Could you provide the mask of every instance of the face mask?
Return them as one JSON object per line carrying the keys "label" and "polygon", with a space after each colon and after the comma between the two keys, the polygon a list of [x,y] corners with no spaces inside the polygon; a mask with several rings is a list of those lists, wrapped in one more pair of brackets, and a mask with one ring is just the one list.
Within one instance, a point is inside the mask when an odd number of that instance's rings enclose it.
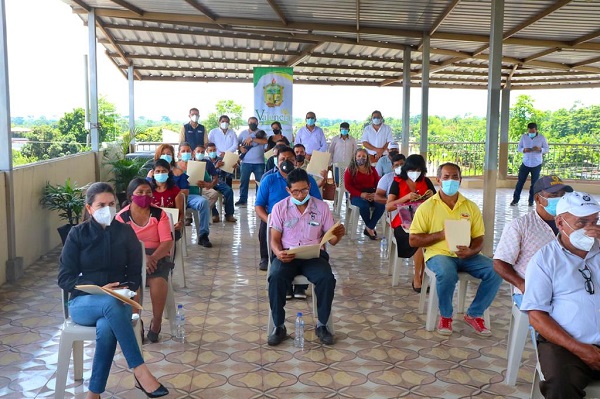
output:
{"label": "face mask", "polygon": [[209,152],[209,154],[208,154],[211,159],[216,159],[217,157],[217,152]]}
{"label": "face mask", "polygon": [[528,133],[528,135],[530,138],[534,138],[537,134],[538,133]]}
{"label": "face mask", "polygon": [[281,130],[279,129],[273,129],[273,133],[274,135],[278,135],[281,134]]}
{"label": "face mask", "polygon": [[544,207],[545,211],[552,216],[556,216],[556,211],[557,205],[560,199],[561,198],[546,198],[548,205]]}
{"label": "face mask", "polygon": [[160,156],[160,159],[162,159],[166,161],[170,164],[171,163],[173,159],[171,155],[165,154]]}
{"label": "face mask", "polygon": [[154,179],[159,183],[163,183],[167,181],[168,177],[168,173],[154,173]]}
{"label": "face mask", "polygon": [[[395,174],[399,176],[402,172],[402,168],[403,167],[399,166],[394,169]],[[410,173],[412,172],[407,172]]]}
{"label": "face mask", "polygon": [[116,207],[105,206],[95,211],[92,216],[98,223],[104,226],[109,226],[114,218],[116,214]]}
{"label": "face mask", "polygon": [[190,119],[192,122],[197,123],[199,119],[199,115],[192,115],[190,118]]}
{"label": "face mask", "polygon": [[390,151],[388,154],[388,155],[390,159],[392,158],[400,152],[397,151]]}
{"label": "face mask", "polygon": [[187,153],[181,153],[181,159],[185,162],[187,162],[192,159],[191,158],[192,155],[193,154],[185,152]]}
{"label": "face mask", "polygon": [[306,120],[306,124],[309,126],[313,126],[315,125],[316,119],[314,118],[307,118]]}
{"label": "face mask", "polygon": [[195,159],[198,161],[200,161],[204,159],[205,155],[204,153],[196,153],[195,155]]}
{"label": "face mask", "polygon": [[224,130],[227,130],[229,127],[229,123],[227,122],[224,122],[220,123],[220,128]]}
{"label": "face mask", "polygon": [[[583,229],[572,230],[572,233],[568,236],[571,243],[577,249],[588,252],[591,249],[595,242],[595,238],[586,235]],[[565,223],[572,229],[574,228],[565,220]]]}
{"label": "face mask", "polygon": [[258,126],[259,125],[255,123],[251,123],[248,125],[250,129],[251,130],[253,131],[256,130]]}
{"label": "face mask", "polygon": [[349,130],[347,129],[341,129],[340,131],[341,135],[345,136],[349,134]]}
{"label": "face mask", "polygon": [[382,118],[372,118],[372,121],[373,125],[380,125],[382,122]]}
{"label": "face mask", "polygon": [[416,182],[419,177],[421,176],[421,172],[419,171],[409,171],[408,173],[407,171],[407,176],[414,182]]}
{"label": "face mask", "polygon": [[138,206],[142,208],[148,208],[150,205],[152,201],[152,197],[145,195],[132,195],[132,202],[136,204]]}
{"label": "face mask", "polygon": [[298,206],[304,205],[310,198],[310,194],[307,194],[304,200],[300,201],[291,196],[291,199],[292,203]]}
{"label": "face mask", "polygon": [[279,170],[282,172],[286,174],[290,173],[295,167],[294,163],[289,160],[286,159],[279,164]]}
{"label": "face mask", "polygon": [[445,180],[441,181],[441,187],[443,192],[448,196],[454,196],[458,191],[460,185],[460,181],[456,180]]}
{"label": "face mask", "polygon": [[358,166],[362,166],[366,165],[367,161],[366,159],[360,158],[362,159],[357,159],[356,162]]}
{"label": "face mask", "polygon": [[305,156],[303,155],[296,155],[296,157],[295,158],[298,163],[300,163],[304,162],[305,158]]}

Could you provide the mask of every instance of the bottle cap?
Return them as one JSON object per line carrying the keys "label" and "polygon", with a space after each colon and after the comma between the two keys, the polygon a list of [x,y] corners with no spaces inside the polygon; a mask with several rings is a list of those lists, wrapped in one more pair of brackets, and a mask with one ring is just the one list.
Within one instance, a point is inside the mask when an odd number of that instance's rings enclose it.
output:
{"label": "bottle cap", "polygon": [[178,308],[182,308],[184,306],[182,304],[178,304]]}
{"label": "bottle cap", "polygon": [[298,312],[297,315],[299,317],[303,316],[302,312]]}

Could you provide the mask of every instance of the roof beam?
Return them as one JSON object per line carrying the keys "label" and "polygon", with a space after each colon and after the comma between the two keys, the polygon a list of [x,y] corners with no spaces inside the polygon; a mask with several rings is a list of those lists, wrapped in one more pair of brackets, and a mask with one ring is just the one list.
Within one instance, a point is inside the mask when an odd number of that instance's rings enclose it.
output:
{"label": "roof beam", "polygon": [[[521,38],[511,37],[504,40],[504,45],[516,45],[534,47],[544,47],[542,48],[556,47],[566,49],[587,50],[600,51],[600,43],[594,42],[589,43],[583,42],[576,45],[572,45],[568,42],[553,40],[546,40],[526,38]],[[452,33],[438,32],[430,39],[470,42],[478,42],[485,43],[489,42],[489,36],[482,35],[460,34]]]}
{"label": "roof beam", "polygon": [[267,2],[280,19],[284,26],[289,24],[286,18],[284,13],[276,2],[275,0],[266,0]]}
{"label": "roof beam", "polygon": [[81,0],[71,0],[75,3],[80,7],[88,12],[91,11],[91,7],[90,7],[85,3]]}
{"label": "roof beam", "polygon": [[584,61],[572,64],[569,65],[573,68],[577,68],[581,66],[588,65],[593,63],[600,62],[600,57],[596,57]]}
{"label": "roof beam", "polygon": [[310,57],[312,52],[325,43],[316,43],[314,44],[306,47],[301,53],[294,56],[289,60],[287,61],[286,65],[289,67],[294,67],[296,66],[304,60]]}
{"label": "roof beam", "polygon": [[140,16],[144,16],[144,10],[134,5],[133,5],[128,2],[124,0],[109,0],[116,4],[131,11]]}
{"label": "roof beam", "polygon": [[[273,50],[248,49],[244,47],[232,48],[215,46],[199,45],[192,44],[160,43],[136,41],[115,41],[115,43],[121,46],[136,46],[143,47],[166,48],[173,48],[189,50],[202,50],[207,51],[232,52],[262,54],[274,54]],[[279,53],[277,54],[292,56],[298,56],[303,53],[288,51]],[[160,58],[160,55],[156,55],[155,58]]]}
{"label": "roof beam", "polygon": [[[102,23],[99,19],[96,19],[96,25],[106,37],[109,42],[115,49],[115,50],[128,67],[131,63],[131,62],[126,56],[119,46],[115,41],[111,34],[107,31]],[[141,75],[134,70],[134,76],[139,80],[141,80]]]}
{"label": "roof beam", "polygon": [[[217,59],[195,57],[167,56],[157,56],[142,54],[125,54],[128,59],[142,59],[160,61],[174,61],[194,63],[194,62],[205,63],[211,63],[234,64],[247,65],[264,66],[265,62],[269,62],[273,66],[279,66],[284,67],[286,66],[283,61],[279,62],[260,60],[251,60],[241,59],[228,61],[224,61]],[[107,52],[107,55],[114,57],[118,57],[118,54]],[[231,71],[236,71],[232,67]]]}
{"label": "roof beam", "polygon": [[356,0],[356,43],[360,43],[360,0]]}
{"label": "roof beam", "polygon": [[454,9],[458,4],[461,0],[453,0],[444,11],[438,18],[434,23],[432,27],[429,32],[429,36],[432,36],[438,29],[444,21]]}
{"label": "roof beam", "polygon": [[561,51],[561,49],[559,48],[549,48],[551,49],[544,50],[542,51],[525,58],[523,63],[528,63],[528,62],[556,52]]}
{"label": "roof beam", "polygon": [[212,22],[216,21],[217,17],[217,16],[206,7],[198,3],[197,1],[193,0],[183,0],[188,4],[193,7],[205,16]]}
{"label": "roof beam", "polygon": [[588,34],[583,36],[569,43],[570,45],[575,46],[594,39],[598,37],[600,37],[600,29]]}

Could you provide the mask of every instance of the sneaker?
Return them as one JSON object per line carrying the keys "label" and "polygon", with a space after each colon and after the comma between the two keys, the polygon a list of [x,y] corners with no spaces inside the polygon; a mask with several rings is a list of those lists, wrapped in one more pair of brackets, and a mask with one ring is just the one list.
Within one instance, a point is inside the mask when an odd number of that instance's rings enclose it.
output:
{"label": "sneaker", "polygon": [[300,286],[295,286],[294,289],[294,298],[299,299],[306,299],[307,297],[305,288]]}
{"label": "sneaker", "polygon": [[518,202],[514,201],[513,200],[510,204],[510,206],[517,206],[518,204]]}
{"label": "sneaker", "polygon": [[219,223],[220,221],[220,216],[218,215],[214,215],[212,218],[212,222],[215,223]]}
{"label": "sneaker", "polygon": [[440,319],[437,328],[437,332],[442,335],[449,336],[452,334],[452,318],[448,318],[440,316]]}
{"label": "sneaker", "polygon": [[325,325],[316,328],[316,334],[322,344],[327,345],[332,345],[334,342],[333,335],[330,333]]}
{"label": "sneaker", "polygon": [[480,317],[472,317],[466,314],[465,313],[464,318],[465,322],[471,326],[475,331],[478,335],[485,336],[491,336],[492,332],[485,326],[484,319]]}
{"label": "sneaker", "polygon": [[293,297],[292,289],[291,287],[286,290],[286,300],[292,299]]}
{"label": "sneaker", "polygon": [[263,271],[267,271],[268,269],[268,259],[261,259],[260,263],[259,264],[259,270]]}
{"label": "sneaker", "polygon": [[198,245],[200,245],[207,248],[211,248],[212,247],[212,243],[210,242],[207,234],[204,234],[203,236],[202,234],[198,240]]}
{"label": "sneaker", "polygon": [[282,342],[287,339],[287,331],[285,327],[285,326],[281,327],[276,327],[274,328],[272,333],[268,336],[268,340],[267,342],[269,346],[274,346],[278,345]]}
{"label": "sneaker", "polygon": [[237,201],[234,205],[238,207],[245,207],[248,205],[246,204],[248,203],[244,202]]}
{"label": "sneaker", "polygon": [[231,222],[233,223],[237,222],[237,219],[232,215],[226,215],[225,221],[226,220],[227,222]]}

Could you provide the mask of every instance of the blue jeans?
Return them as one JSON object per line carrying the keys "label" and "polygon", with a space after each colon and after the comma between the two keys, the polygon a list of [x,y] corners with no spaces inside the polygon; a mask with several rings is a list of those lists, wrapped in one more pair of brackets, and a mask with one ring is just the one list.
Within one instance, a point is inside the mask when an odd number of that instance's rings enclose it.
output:
{"label": "blue jeans", "polygon": [[541,164],[535,167],[528,167],[523,164],[520,165],[518,176],[518,181],[514,191],[513,198],[513,202],[518,202],[520,198],[521,192],[530,172],[531,174],[531,182],[528,201],[529,203],[533,203],[534,199],[534,195],[533,191],[534,185],[539,178],[541,171],[542,166]]}
{"label": "blue jeans", "polygon": [[199,226],[195,226],[198,230],[198,236],[204,235],[208,236],[209,232],[210,212],[209,203],[207,199],[200,195],[192,194],[188,196],[187,207],[198,211],[199,215]]}
{"label": "blue jeans", "polygon": [[292,284],[294,277],[300,274],[304,275],[310,282],[314,284],[314,294],[317,298],[317,313],[319,322],[326,325],[330,315],[336,281],[331,269],[327,252],[321,251],[319,258],[304,260],[293,260],[289,263],[283,263],[277,258],[273,256],[268,279],[269,285],[268,289],[270,306],[273,317],[274,325],[277,327],[284,326],[285,318],[286,291]]}
{"label": "blue jeans", "polygon": [[[253,164],[241,163],[240,189],[239,203],[247,203],[250,175],[254,172],[255,181],[261,182],[260,181],[265,170],[265,163],[257,164]],[[258,191],[258,185],[255,190]]]}
{"label": "blue jeans", "polygon": [[486,309],[491,305],[502,282],[502,278],[494,271],[492,259],[480,254],[478,254],[466,259],[442,255],[436,255],[430,258],[426,263],[427,267],[435,273],[436,277],[436,288],[438,293],[440,314],[444,317],[451,318],[453,315],[453,309],[452,300],[456,284],[458,280],[458,272],[466,272],[472,276],[481,280],[477,292],[473,301],[467,312],[470,317],[481,317]]}
{"label": "blue jeans", "polygon": [[[377,223],[385,211],[385,205],[380,203],[374,202],[370,202],[366,200],[359,197],[351,197],[351,204],[356,206],[359,208],[361,217],[368,229],[375,229]],[[371,208],[374,208],[372,216],[371,213]]]}
{"label": "blue jeans", "polygon": [[132,309],[130,305],[126,305],[119,300],[108,295],[80,295],[69,302],[69,312],[73,321],[81,326],[96,326],[96,345],[92,368],[92,373],[89,385],[89,390],[94,393],[100,393],[104,392],[118,341],[126,360],[129,368],[134,368],[144,363],[143,358],[137,343],[131,323]]}
{"label": "blue jeans", "polygon": [[[225,183],[219,183],[213,188],[217,191],[220,192],[223,196],[224,205],[225,209],[225,216],[232,216],[234,213],[234,196],[232,188]],[[213,206],[213,215],[218,215],[218,210]]]}

